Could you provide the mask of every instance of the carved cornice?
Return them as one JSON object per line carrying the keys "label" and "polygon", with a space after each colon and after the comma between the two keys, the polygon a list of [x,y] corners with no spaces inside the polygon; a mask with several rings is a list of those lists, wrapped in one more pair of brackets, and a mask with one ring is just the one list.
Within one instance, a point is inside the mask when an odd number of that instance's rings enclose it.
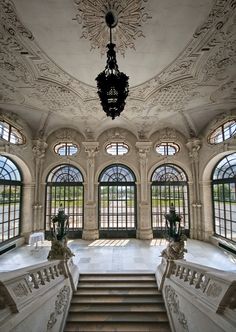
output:
{"label": "carved cornice", "polygon": [[82,25],[82,38],[88,39],[91,44],[91,49],[99,48],[102,55],[106,53],[106,46],[109,40],[109,29],[105,21],[105,14],[110,10],[118,20],[117,26],[113,30],[113,40],[116,45],[116,50],[124,56],[126,48],[135,49],[135,39],[141,37],[145,37],[141,28],[146,21],[151,18],[150,14],[145,10],[144,3],[149,0],[124,0],[120,1],[114,0],[108,0],[104,1],[96,0],[74,0],[78,12],[75,19],[76,19],[78,23]]}

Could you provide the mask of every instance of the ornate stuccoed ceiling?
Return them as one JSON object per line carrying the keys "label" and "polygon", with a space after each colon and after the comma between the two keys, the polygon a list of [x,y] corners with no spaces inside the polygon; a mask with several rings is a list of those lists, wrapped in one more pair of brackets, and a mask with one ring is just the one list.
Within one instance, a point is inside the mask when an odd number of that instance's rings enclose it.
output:
{"label": "ornate stuccoed ceiling", "polygon": [[[147,139],[154,131],[168,126],[178,130],[188,137],[192,135],[199,135],[206,125],[217,116],[228,111],[236,114],[236,86],[235,82],[236,70],[236,0],[123,0],[119,1],[111,0],[0,0],[0,109],[13,111],[27,121],[35,134],[43,130],[47,133],[59,127],[69,127],[77,129],[83,134],[95,138],[104,130],[113,127],[127,128],[141,139]],[[95,78],[105,67],[104,45],[108,42],[107,30],[103,20],[107,7],[118,14],[118,25],[115,29],[114,36],[118,52],[117,57],[120,70],[130,76],[130,92],[125,109],[121,116],[112,121],[102,110],[96,93]]]}

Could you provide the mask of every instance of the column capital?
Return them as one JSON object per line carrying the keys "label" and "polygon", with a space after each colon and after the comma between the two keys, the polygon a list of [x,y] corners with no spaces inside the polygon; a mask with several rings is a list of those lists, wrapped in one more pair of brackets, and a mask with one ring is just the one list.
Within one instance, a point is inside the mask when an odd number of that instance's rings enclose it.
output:
{"label": "column capital", "polygon": [[153,143],[149,141],[137,141],[135,145],[139,153],[140,154],[144,154],[144,153],[146,154],[150,152],[151,148]]}
{"label": "column capital", "polygon": [[86,142],[82,142],[83,145],[85,149],[85,151],[88,155],[89,158],[91,158],[95,157],[96,154],[99,150],[99,142],[92,141],[88,141]]}
{"label": "column capital", "polygon": [[38,139],[36,139],[32,141],[33,144],[32,151],[35,157],[35,158],[42,159],[45,157],[45,153],[48,146],[48,145],[45,140],[44,140],[40,138]]}
{"label": "column capital", "polygon": [[201,140],[197,138],[193,138],[189,140],[186,144],[187,147],[189,151],[189,155],[192,160],[197,160],[198,158],[199,151],[201,147]]}

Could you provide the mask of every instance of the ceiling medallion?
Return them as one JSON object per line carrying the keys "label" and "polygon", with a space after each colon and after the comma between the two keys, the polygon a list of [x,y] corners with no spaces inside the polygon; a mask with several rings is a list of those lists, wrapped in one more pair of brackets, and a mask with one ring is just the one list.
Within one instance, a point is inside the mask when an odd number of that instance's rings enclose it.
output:
{"label": "ceiling medallion", "polygon": [[105,14],[109,11],[112,12],[115,18],[118,22],[114,29],[114,41],[116,45],[116,51],[124,56],[126,48],[135,49],[135,40],[139,37],[145,37],[141,29],[142,25],[151,17],[144,7],[144,3],[149,0],[103,0],[105,1],[97,0],[74,0],[77,7],[78,12],[75,18],[78,23],[82,25],[82,34],[81,38],[89,39],[91,43],[91,49],[99,48],[102,55],[104,55],[106,51],[106,44],[109,37],[109,29],[104,19]]}

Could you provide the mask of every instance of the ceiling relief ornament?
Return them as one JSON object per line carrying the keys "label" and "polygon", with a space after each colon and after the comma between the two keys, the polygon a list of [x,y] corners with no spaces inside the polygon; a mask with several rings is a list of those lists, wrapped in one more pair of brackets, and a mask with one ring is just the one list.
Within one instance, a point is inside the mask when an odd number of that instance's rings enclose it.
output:
{"label": "ceiling relief ornament", "polygon": [[[236,48],[235,43],[236,5],[236,0],[216,0],[214,5],[207,18],[204,24],[197,28],[191,40],[181,54],[168,66],[161,72],[152,79],[136,87],[130,88],[130,98],[133,98],[145,101],[151,99],[167,86],[172,86],[175,82],[188,81],[186,80],[194,81],[196,85],[201,85],[208,84],[208,81],[214,77],[218,80],[228,79],[228,72],[234,72],[233,68],[235,65],[235,52]],[[179,98],[177,94],[175,98]],[[171,93],[173,89],[170,89]]]}
{"label": "ceiling relief ornament", "polygon": [[51,110],[58,110],[63,109],[67,107],[71,107],[75,106],[80,107],[79,98],[76,94],[66,87],[51,82],[41,81],[43,82],[38,81],[40,82],[35,83],[33,91],[27,96],[31,99],[35,98],[41,102]]}
{"label": "ceiling relief ornament", "polygon": [[31,40],[35,39],[34,38],[31,32],[21,23],[16,14],[16,9],[12,1],[6,0],[1,0],[0,3],[0,19],[1,23],[4,28],[9,34],[13,36],[17,34],[20,34],[27,38]]}
{"label": "ceiling relief ornament", "polygon": [[231,99],[235,104],[236,98],[236,84],[235,80],[229,80],[229,81],[223,84],[211,94],[210,98],[212,102],[215,102],[226,99]]}
{"label": "ceiling relief ornament", "polygon": [[135,40],[140,37],[145,37],[141,29],[142,25],[152,18],[146,9],[145,11],[144,3],[149,0],[107,0],[103,1],[99,0],[74,0],[78,12],[75,18],[78,23],[82,25],[82,35],[81,37],[89,40],[91,44],[91,49],[98,48],[103,56],[106,52],[106,45],[109,39],[109,30],[105,21],[105,15],[108,11],[112,11],[114,15],[118,20],[117,26],[113,28],[113,40],[116,45],[116,50],[124,56],[127,48],[135,49]]}
{"label": "ceiling relief ornament", "polygon": [[72,77],[57,66],[40,48],[34,40],[32,33],[22,24],[17,16],[15,6],[11,0],[4,0],[0,2],[0,69],[1,73],[0,82],[0,103],[19,103],[19,98],[21,104],[28,106],[39,107],[44,110],[46,108],[53,109],[66,106],[79,107],[80,102],[97,98],[96,89],[86,85]]}

